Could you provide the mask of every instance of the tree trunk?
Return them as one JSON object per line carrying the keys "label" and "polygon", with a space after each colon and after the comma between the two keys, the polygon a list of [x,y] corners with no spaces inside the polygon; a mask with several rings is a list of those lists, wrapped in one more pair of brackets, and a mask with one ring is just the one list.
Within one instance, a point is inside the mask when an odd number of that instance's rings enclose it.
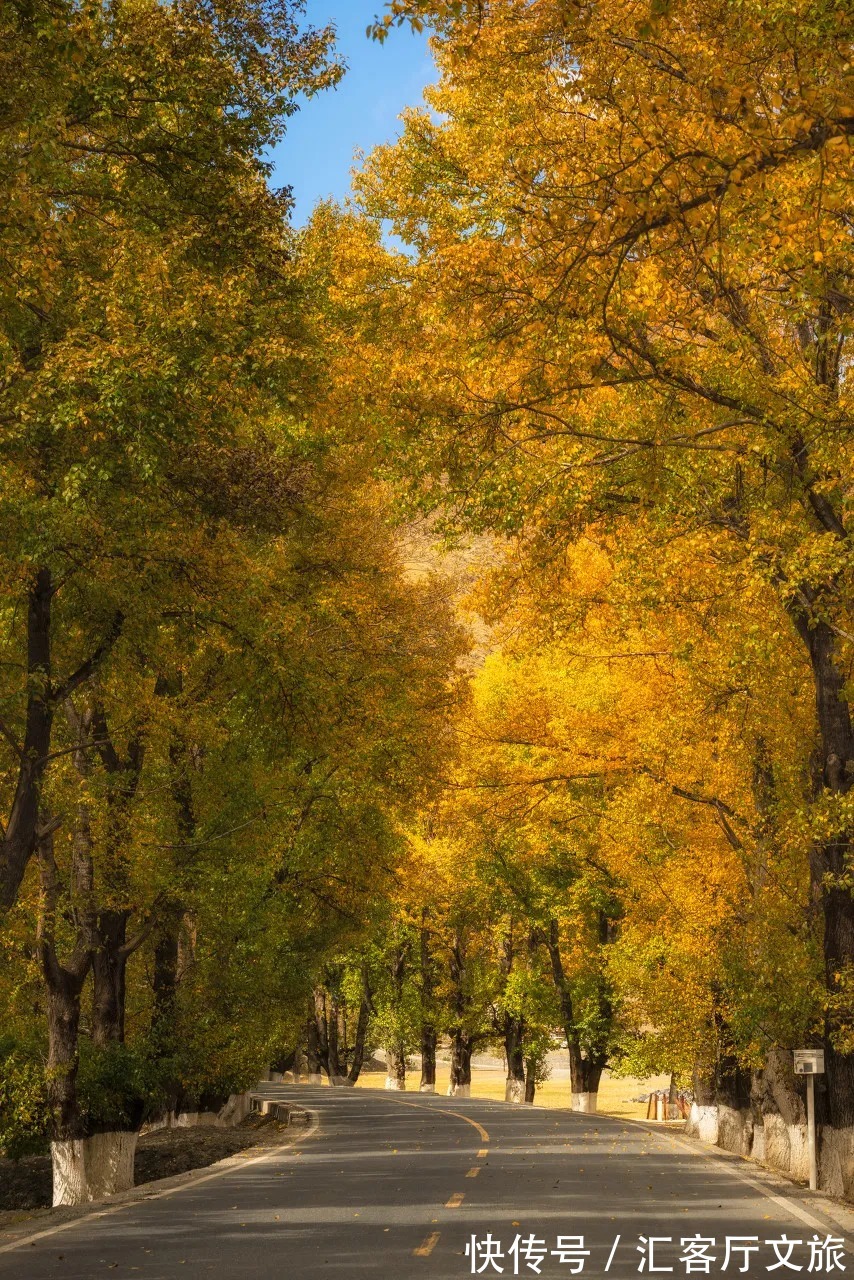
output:
{"label": "tree trunk", "polygon": [[314,1016],[316,1052],[319,1063],[319,1068],[325,1069],[329,1077],[329,1021],[327,1007],[326,992],[321,988],[317,988],[314,993]]}
{"label": "tree trunk", "polygon": [[471,1062],[474,1046],[473,1040],[464,1029],[458,1027],[451,1030],[451,1061],[449,1095],[464,1097],[470,1096],[471,1082]]}
{"label": "tree trunk", "polygon": [[85,1132],[77,1095],[77,1076],[79,1064],[79,1029],[81,993],[91,961],[91,886],[92,872],[88,807],[82,803],[78,809],[78,821],[72,858],[72,899],[78,915],[77,941],[70,958],[64,963],[59,960],[55,939],[55,923],[59,904],[60,882],[54,855],[52,835],[45,835],[38,842],[41,894],[37,932],[40,962],[46,994],[48,1034],[47,1090],[51,1116],[51,1149],[53,1176],[53,1205],[72,1205],[85,1203],[91,1198],[85,1156]]}
{"label": "tree trunk", "polygon": [[172,907],[163,913],[155,941],[152,978],[153,1009],[152,1020],[152,1033],[162,1052],[168,1052],[174,1036],[178,978],[181,908]]}
{"label": "tree trunk", "polygon": [[11,907],[15,901],[29,861],[36,850],[38,838],[38,818],[44,776],[48,765],[56,707],[66,701],[81,684],[88,680],[121,633],[123,618],[118,612],[107,636],[73,673],[58,684],[53,682],[51,667],[51,608],[54,586],[50,569],[44,567],[35,571],[28,592],[27,619],[27,703],[23,743],[17,748],[18,770],[12,804],[0,844],[0,909]]}
{"label": "tree trunk", "polygon": [[[821,748],[820,768],[815,771],[814,792],[817,799],[825,789],[835,795],[846,795],[854,781],[854,736],[846,690],[847,678],[837,658],[835,632],[826,621],[813,622],[796,601],[790,608],[794,624],[807,649],[813,673]],[[852,849],[850,834],[814,845],[811,861],[811,876],[814,896],[821,904],[824,922],[825,985],[831,997],[839,993],[846,974],[854,970],[854,898],[847,880]],[[830,1124],[840,1130],[854,1125],[854,1053],[840,1053],[834,1046],[835,1021],[832,1012],[826,1020],[825,1041],[827,1100]]]}
{"label": "tree trunk", "polygon": [[[505,1010],[503,1014],[502,1031],[507,1071],[505,1089],[505,1101],[511,1103],[523,1103],[525,1093],[525,1074],[523,1044],[524,1038],[524,1019]],[[505,992],[512,972],[515,956],[513,924],[512,918],[501,943],[500,970]]]}
{"label": "tree trunk", "polygon": [[[751,1151],[753,1136],[753,1120],[751,1108],[752,1073],[742,1068],[732,1053],[726,1051],[720,1057],[717,1069],[715,1100],[717,1111],[717,1145],[740,1155],[748,1156]],[[721,1029],[725,1031],[725,1024],[721,1018]]]}
{"label": "tree trunk", "polygon": [[129,957],[149,933],[154,921],[132,943],[127,940],[127,929],[132,910],[129,901],[128,843],[130,836],[131,806],[139,785],[143,760],[142,740],[138,733],[130,738],[126,757],[121,758],[114,745],[103,705],[95,699],[91,724],[95,745],[108,778],[104,871],[104,898],[114,904],[99,911],[97,925],[98,938],[93,959],[94,998],[93,1005],[93,1040],[100,1046],[125,1042],[126,969]]}
{"label": "tree trunk", "polygon": [[451,1067],[448,1094],[456,1096],[470,1096],[471,1076],[471,1062],[474,1046],[474,1037],[468,1032],[463,1021],[470,1012],[471,1000],[465,990],[466,961],[463,939],[458,933],[451,948],[449,968],[453,989],[453,1004],[457,1022],[451,1029]]}
{"label": "tree trunk", "polygon": [[30,858],[35,852],[41,785],[50,749],[55,704],[51,695],[51,607],[53,584],[50,570],[44,568],[36,571],[28,592],[27,631],[27,683],[28,687],[24,739],[20,752],[16,786],[0,849],[0,907],[9,908],[14,904]]}
{"label": "tree trunk", "polygon": [[571,995],[562,962],[557,921],[551,920],[548,933],[542,936],[550,958],[554,983],[559,996],[563,1027],[568,1050],[571,1081],[571,1110],[586,1113],[595,1113],[597,1109],[597,1095],[602,1072],[607,1063],[606,1053],[585,1054],[577,1034]]}
{"label": "tree trunk", "polygon": [[[165,1056],[171,1053],[178,1030],[176,1024],[178,985],[190,968],[193,959],[188,916],[185,905],[179,897],[162,909],[156,938],[152,981],[154,1004],[152,1027],[161,1053]],[[193,757],[184,735],[175,732],[169,746],[169,786],[174,815],[176,838],[173,856],[176,886],[183,896],[195,881],[197,825],[191,772]],[[160,676],[156,684],[156,691],[160,696],[178,695],[183,688],[180,676],[172,681]]]}
{"label": "tree trunk", "polygon": [[677,1082],[675,1073],[671,1073],[670,1085],[669,1086],[667,1108],[667,1119],[671,1121],[678,1121],[681,1117],[681,1112],[679,1107]]}
{"label": "tree trunk", "polygon": [[317,1085],[321,1083],[321,1055],[317,1016],[316,1010],[313,1009],[312,1014],[307,1021],[306,1030],[306,1056],[308,1080],[309,1084]]}
{"label": "tree trunk", "polygon": [[52,1115],[53,1136],[61,1140],[83,1136],[76,1087],[76,1080],[79,1063],[78,1039],[80,1012],[80,997],[86,970],[74,972],[57,963],[44,963],[43,968],[47,998],[48,1049],[47,1070],[47,1093]]}
{"label": "tree trunk", "polygon": [[138,1128],[93,1133],[86,1141],[86,1167],[91,1199],[100,1199],[134,1187],[134,1160],[138,1137]]}
{"label": "tree trunk", "polygon": [[421,1077],[419,1091],[425,1093],[436,1093],[436,1053],[438,1036],[435,1021],[435,969],[430,950],[430,934],[426,923],[428,915],[426,908],[422,914],[422,921],[419,939],[420,996],[421,1016],[420,1048],[421,1052]]}
{"label": "tree trunk", "polygon": [[714,1070],[698,1064],[693,1071],[693,1087],[694,1099],[686,1128],[686,1133],[712,1145],[717,1144],[718,1130],[717,1084]]}
{"label": "tree trunk", "polygon": [[533,1105],[535,1099],[536,1089],[536,1074],[537,1064],[536,1059],[532,1058],[526,1059],[525,1090],[524,1100],[526,1104]]}
{"label": "tree trunk", "polygon": [[425,1093],[436,1093],[436,1061],[437,1035],[435,1025],[424,1022],[421,1029],[421,1077],[419,1091]]}
{"label": "tree trunk", "polygon": [[337,994],[332,993],[328,1005],[327,1028],[327,1071],[330,1083],[338,1086],[346,1077],[341,1062],[339,1047],[340,1010]]}
{"label": "tree trunk", "polygon": [[728,1053],[721,1056],[717,1067],[714,1099],[718,1104],[741,1110],[749,1108],[752,1080],[751,1070],[742,1068],[732,1054]]}
{"label": "tree trunk", "polygon": [[568,1045],[569,1053],[572,1099],[572,1110],[584,1113],[595,1113],[597,1109],[598,1090],[604,1063],[584,1055],[576,1039]]}
{"label": "tree trunk", "polygon": [[[846,882],[851,846],[849,841],[839,841],[823,847],[821,860],[826,874],[835,878],[835,883],[823,892],[825,981],[829,993],[834,997],[839,991],[839,975],[854,972],[854,897]],[[854,1125],[854,1054],[839,1052],[834,1045],[835,1017],[832,1013],[827,1019],[824,1039],[828,1112],[831,1125],[840,1130]]]}
{"label": "tree trunk", "polygon": [[[104,896],[117,901],[128,899],[127,848],[131,803],[138,787],[143,757],[141,737],[132,735],[125,760],[120,758],[113,744],[103,706],[93,695],[82,713],[76,712],[70,690],[64,699],[71,725],[76,735],[74,762],[82,779],[91,775],[93,749],[101,759],[108,779],[106,832],[103,865]],[[113,906],[96,911],[91,849],[88,858],[88,899],[90,910],[90,946],[93,977],[93,1042],[101,1051],[124,1042],[126,971],[129,957],[148,935],[149,925],[130,943],[126,935],[131,908]],[[119,1128],[96,1131],[64,1153],[68,1185],[81,1185],[84,1170],[89,1198],[97,1198],[133,1187],[133,1161],[139,1126],[145,1113],[145,1100],[140,1094],[123,1098],[124,1115]],[[79,683],[91,682],[91,671],[101,648],[79,671]],[[118,634],[120,622],[116,622],[112,639]],[[75,676],[66,685],[74,685]]]}
{"label": "tree trunk", "polygon": [[[93,1041],[101,1050],[125,1043],[126,971],[129,957],[137,944],[127,942],[128,911],[111,911],[98,913],[97,939],[92,958],[93,980]],[[140,1093],[123,1098],[124,1116],[115,1128],[96,1131],[88,1141],[87,1166],[91,1194],[95,1199],[129,1189],[133,1186],[133,1162],[139,1128],[145,1115],[146,1100]]]}
{"label": "tree trunk", "polygon": [[127,927],[129,912],[122,910],[104,910],[97,915],[97,939],[92,961],[93,975],[93,1042],[101,1047],[124,1042],[125,1028],[127,945]]}
{"label": "tree trunk", "polygon": [[524,1050],[524,1019],[505,1015],[504,1024],[504,1042],[507,1067],[507,1074],[505,1092],[505,1102],[520,1103],[525,1100],[526,1084]]}
{"label": "tree trunk", "polygon": [[362,993],[354,1041],[352,1060],[348,1074],[349,1083],[355,1085],[359,1077],[365,1057],[369,1020],[372,1009],[372,993],[370,989],[367,967],[364,967],[362,977]]}
{"label": "tree trunk", "polygon": [[404,1002],[404,985],[407,972],[410,949],[409,941],[398,936],[396,944],[391,954],[389,966],[392,1013],[392,1023],[385,1046],[387,1063],[386,1089],[397,1090],[405,1090],[406,1086],[407,1052],[408,1046],[404,1039],[407,1032],[401,1032],[403,1006]]}
{"label": "tree trunk", "polygon": [[[164,910],[155,941],[152,974],[152,989],[153,1003],[151,1023],[151,1040],[154,1054],[162,1060],[167,1059],[174,1053],[178,1037],[177,1019],[178,1007],[180,908],[171,905]],[[172,1077],[165,1092],[163,1111],[168,1114],[178,1112],[182,1107],[182,1088],[177,1077]]]}
{"label": "tree trunk", "polygon": [[[176,1027],[178,984],[188,969],[186,939],[183,927],[186,911],[182,900],[174,900],[162,911],[155,944],[152,989],[154,997],[154,1017],[152,1023],[164,1053],[172,1051]],[[175,829],[175,847],[173,857],[178,884],[185,892],[192,882],[196,863],[196,807],[193,801],[192,772],[192,754],[182,733],[175,732],[169,746],[169,790],[173,806]],[[181,677],[171,681],[161,676],[155,686],[156,694],[177,696],[184,686]]]}
{"label": "tree trunk", "polygon": [[406,1054],[404,1046],[397,1044],[392,1044],[386,1048],[387,1064],[387,1073],[385,1087],[389,1090],[402,1091],[406,1090]]}

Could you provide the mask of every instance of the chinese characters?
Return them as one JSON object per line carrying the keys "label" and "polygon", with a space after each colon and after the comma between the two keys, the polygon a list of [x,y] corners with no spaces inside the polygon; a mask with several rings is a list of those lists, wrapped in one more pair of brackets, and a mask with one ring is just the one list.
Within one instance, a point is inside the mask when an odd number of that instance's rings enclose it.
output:
{"label": "chinese characters", "polygon": [[[844,1239],[814,1234],[810,1240],[791,1239],[783,1231],[779,1237],[761,1239],[754,1235],[727,1236],[720,1239],[697,1234],[681,1237],[640,1235],[634,1247],[637,1258],[637,1271],[645,1276],[656,1274],[709,1275],[714,1271],[732,1275],[746,1273],[754,1262],[769,1273],[803,1272],[816,1275],[845,1270]],[[544,1262],[551,1257],[567,1269],[567,1275],[580,1275],[591,1257],[598,1272],[600,1261],[581,1235],[557,1235],[554,1248],[541,1236],[517,1234],[505,1249],[502,1240],[488,1233],[482,1239],[473,1233],[466,1244],[465,1255],[470,1261],[470,1274],[541,1275]],[[622,1247],[623,1257],[632,1244],[617,1234],[601,1262],[602,1270],[607,1273]]]}

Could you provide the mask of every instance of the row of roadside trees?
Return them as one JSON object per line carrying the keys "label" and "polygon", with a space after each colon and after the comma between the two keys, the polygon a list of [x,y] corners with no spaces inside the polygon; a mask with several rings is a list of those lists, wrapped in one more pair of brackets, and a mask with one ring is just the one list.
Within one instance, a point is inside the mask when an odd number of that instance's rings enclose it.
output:
{"label": "row of roadside trees", "polygon": [[[786,1054],[800,1043],[824,1045],[822,1181],[838,1193],[854,1187],[854,919],[851,800],[854,765],[850,676],[852,657],[852,181],[854,122],[850,12],[824,0],[566,3],[562,0],[395,0],[375,30],[381,39],[395,22],[431,25],[439,78],[395,144],[377,150],[356,178],[361,213],[315,217],[358,327],[353,359],[336,367],[338,395],[359,407],[416,510],[429,511],[452,536],[493,537],[497,551],[478,607],[494,628],[459,726],[458,755],[439,813],[422,818],[414,838],[455,850],[458,891],[489,902],[491,970],[473,1026],[477,1035],[496,1004],[506,919],[561,997],[561,975],[603,995],[571,1006],[580,1062],[612,1058],[695,1074],[696,1122],[739,1149],[800,1169],[803,1109]],[[454,987],[453,929],[437,928],[445,984]],[[408,252],[388,252],[375,229],[385,220]],[[549,946],[553,920],[563,949],[558,969]]]}
{"label": "row of roadside trees", "polygon": [[[261,4],[92,6],[45,1],[4,11],[4,232],[2,513],[4,833],[0,856],[7,1020],[2,1105],[7,1147],[47,1114],[60,1198],[84,1198],[124,1161],[144,1114],[234,1089],[302,1042],[311,1066],[352,1082],[372,1044],[384,1045],[395,1082],[420,1049],[428,1087],[438,1039],[451,1045],[453,1089],[468,1087],[472,1052],[491,1041],[506,1051],[509,1099],[530,1096],[553,1038],[565,1041],[576,1107],[591,1109],[603,1066],[690,1075],[702,1134],[800,1171],[803,1107],[786,1056],[799,1043],[823,1044],[829,1069],[821,1102],[823,1186],[846,1195],[854,1186],[854,979],[851,462],[852,187],[854,119],[850,14],[829,0],[601,0],[393,0],[377,35],[396,22],[430,23],[440,81],[394,145],[377,150],[357,178],[358,210],[321,209],[297,236],[258,156],[278,137],[297,96],[335,82],[328,33],[299,33],[292,8]],[[486,546],[468,603],[474,647],[465,660],[452,588],[404,563],[390,528],[390,493],[398,516],[429,515],[429,532]],[[384,224],[406,244],[403,253],[383,242]]]}
{"label": "row of roadside trees", "polygon": [[436,772],[460,639],[448,605],[434,581],[407,579],[366,443],[346,415],[325,413],[324,264],[302,253],[287,220],[288,193],[272,191],[261,155],[279,138],[298,98],[336,82],[329,31],[300,30],[298,5],[99,3],[6,4],[0,18],[0,165],[3,277],[0,293],[0,755],[2,958],[0,965],[0,1146],[12,1156],[51,1140],[56,1203],[80,1203],[131,1184],[137,1131],[153,1117],[214,1107],[255,1081],[301,1017],[313,970],[359,928],[398,853],[400,824]]}

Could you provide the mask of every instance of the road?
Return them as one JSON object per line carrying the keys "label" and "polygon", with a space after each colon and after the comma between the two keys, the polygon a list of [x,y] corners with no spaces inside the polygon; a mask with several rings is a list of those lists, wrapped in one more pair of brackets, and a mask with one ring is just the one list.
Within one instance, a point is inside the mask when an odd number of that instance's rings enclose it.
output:
{"label": "road", "polygon": [[[766,1276],[791,1280],[796,1271],[777,1264],[780,1254],[765,1240],[801,1239],[788,1259],[807,1274],[810,1238],[843,1237],[842,1228],[804,1195],[790,1194],[743,1163],[716,1159],[665,1133],[612,1119],[415,1094],[266,1085],[267,1096],[295,1100],[314,1111],[317,1122],[291,1146],[167,1193],[93,1215],[0,1253],[0,1276],[26,1280],[89,1280],[114,1273],[146,1280],[291,1280],[361,1280],[453,1280],[473,1273],[466,1247],[475,1237],[475,1274],[566,1276],[611,1277],[620,1280],[650,1274],[649,1239],[655,1271],[676,1277],[694,1274]],[[708,1273],[686,1266],[681,1239],[714,1237]],[[745,1253],[732,1247],[725,1271],[725,1238],[758,1237],[758,1251]],[[854,1280],[854,1255],[850,1238],[845,1245],[846,1280]],[[564,1255],[556,1251],[559,1236],[585,1238],[569,1242]]]}

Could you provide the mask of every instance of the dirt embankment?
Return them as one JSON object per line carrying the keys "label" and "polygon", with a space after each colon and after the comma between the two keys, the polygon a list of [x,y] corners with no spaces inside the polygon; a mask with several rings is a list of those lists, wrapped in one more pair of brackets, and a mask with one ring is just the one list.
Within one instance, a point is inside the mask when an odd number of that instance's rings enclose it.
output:
{"label": "dirt embankment", "polygon": [[[137,1185],[207,1166],[252,1146],[277,1140],[282,1125],[268,1118],[257,1118],[234,1128],[207,1126],[161,1130],[140,1136],[135,1157],[135,1181]],[[50,1207],[52,1198],[52,1177],[50,1156],[29,1156],[17,1161],[0,1158],[0,1225],[8,1215]]]}

